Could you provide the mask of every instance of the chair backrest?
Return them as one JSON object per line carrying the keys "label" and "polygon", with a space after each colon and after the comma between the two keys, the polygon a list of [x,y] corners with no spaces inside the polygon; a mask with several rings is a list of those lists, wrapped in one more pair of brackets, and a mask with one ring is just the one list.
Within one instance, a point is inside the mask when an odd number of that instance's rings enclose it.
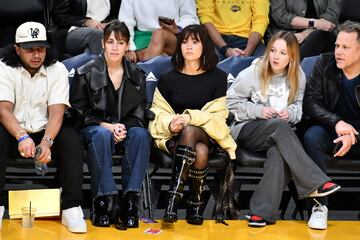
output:
{"label": "chair backrest", "polygon": [[94,54],[84,53],[67,59],[62,61],[62,62],[65,66],[69,72],[69,75],[68,75],[70,87],[71,87],[74,75],[75,75],[75,71],[80,67],[96,57],[98,56]]}
{"label": "chair backrest", "polygon": [[146,97],[147,105],[151,105],[153,99],[153,95],[160,75],[164,74],[170,71],[173,67],[171,63],[171,57],[165,56],[158,56],[144,62],[140,62],[137,64],[144,72],[145,70],[146,80]]}
{"label": "chair backrest", "polygon": [[311,76],[315,63],[320,59],[321,55],[317,55],[315,56],[307,57],[302,60],[301,62],[301,66],[305,74],[307,80],[309,80],[309,79]]}
{"label": "chair backrest", "polygon": [[219,68],[228,74],[228,88],[235,80],[235,79],[239,72],[250,66],[252,62],[256,57],[230,57],[218,63],[217,66]]}

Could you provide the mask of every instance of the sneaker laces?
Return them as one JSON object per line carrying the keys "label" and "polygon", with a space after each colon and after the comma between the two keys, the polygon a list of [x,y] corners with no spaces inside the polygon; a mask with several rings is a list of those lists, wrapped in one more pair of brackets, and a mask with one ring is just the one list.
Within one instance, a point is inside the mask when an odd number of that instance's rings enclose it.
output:
{"label": "sneaker laces", "polygon": [[312,216],[310,217],[315,218],[320,218],[322,219],[326,217],[326,208],[324,207],[327,207],[323,205],[315,199],[314,200],[316,203],[317,204],[313,206],[312,211]]}

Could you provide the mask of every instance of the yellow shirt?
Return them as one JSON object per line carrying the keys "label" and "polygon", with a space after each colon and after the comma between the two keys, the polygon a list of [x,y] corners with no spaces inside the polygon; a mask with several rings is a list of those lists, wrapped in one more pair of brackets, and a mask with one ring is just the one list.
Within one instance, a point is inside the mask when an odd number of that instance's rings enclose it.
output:
{"label": "yellow shirt", "polygon": [[213,23],[214,25],[221,34],[228,35],[235,35],[248,38],[251,32],[258,32],[263,36],[269,22],[269,0],[196,0],[197,4],[197,12],[202,24],[209,22]]}

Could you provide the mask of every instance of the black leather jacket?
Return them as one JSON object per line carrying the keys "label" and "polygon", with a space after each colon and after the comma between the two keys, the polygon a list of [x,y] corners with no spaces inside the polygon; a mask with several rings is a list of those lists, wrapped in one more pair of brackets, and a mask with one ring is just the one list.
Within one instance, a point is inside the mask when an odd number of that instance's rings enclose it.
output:
{"label": "black leather jacket", "polygon": [[[114,122],[109,111],[107,104],[106,88],[108,88],[107,69],[105,60],[101,55],[77,70],[73,83],[70,95],[70,101],[73,113],[76,109],[77,116],[76,120],[78,127],[82,127],[92,125],[97,125],[101,122],[106,122],[110,123]],[[145,115],[145,77],[143,71],[136,65],[126,60],[123,60],[124,70],[123,81],[123,90],[122,97],[120,102],[121,106],[121,116],[120,123],[123,123],[126,127],[128,129],[135,126],[140,127],[147,127]]]}
{"label": "black leather jacket", "polygon": [[[303,110],[305,114],[318,124],[334,129],[336,123],[342,119],[341,117],[332,112],[337,102],[340,95],[341,81],[341,76],[342,70],[337,67],[335,58],[332,53],[328,53],[322,55],[319,61],[315,65],[312,75],[306,86],[303,103]],[[360,107],[360,84],[355,89],[355,94]]]}

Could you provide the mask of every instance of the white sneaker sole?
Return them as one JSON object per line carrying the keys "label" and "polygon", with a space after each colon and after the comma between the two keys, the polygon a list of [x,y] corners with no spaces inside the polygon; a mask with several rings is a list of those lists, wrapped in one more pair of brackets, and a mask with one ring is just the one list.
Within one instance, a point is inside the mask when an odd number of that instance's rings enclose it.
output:
{"label": "white sneaker sole", "polygon": [[248,226],[251,227],[265,227],[266,225],[266,223],[261,223],[251,222],[253,223],[248,222]]}
{"label": "white sneaker sole", "polygon": [[333,189],[330,191],[323,193],[313,193],[308,196],[309,197],[314,197],[312,198],[319,197],[324,197],[329,195],[337,191],[341,188],[341,186],[337,186],[337,187]]}
{"label": "white sneaker sole", "polygon": [[87,228],[86,225],[84,226],[73,227],[69,226],[66,220],[64,219],[62,219],[61,223],[68,228],[69,231],[73,233],[85,233],[87,232]]}
{"label": "white sneaker sole", "polygon": [[324,226],[314,225],[308,223],[308,227],[312,229],[320,230],[324,230],[327,229],[327,225]]}

